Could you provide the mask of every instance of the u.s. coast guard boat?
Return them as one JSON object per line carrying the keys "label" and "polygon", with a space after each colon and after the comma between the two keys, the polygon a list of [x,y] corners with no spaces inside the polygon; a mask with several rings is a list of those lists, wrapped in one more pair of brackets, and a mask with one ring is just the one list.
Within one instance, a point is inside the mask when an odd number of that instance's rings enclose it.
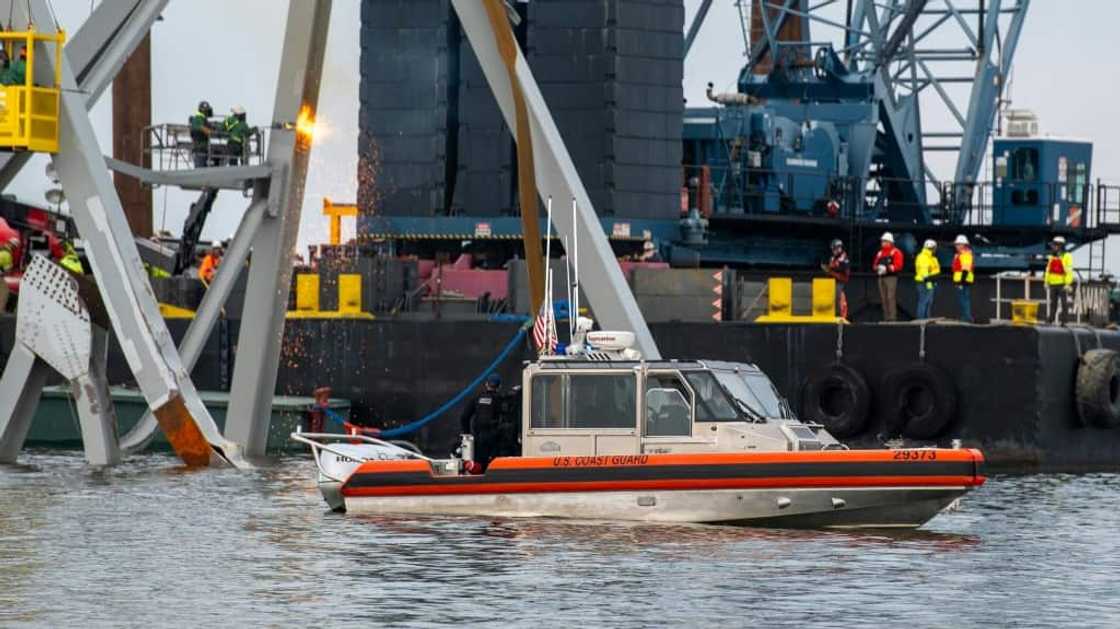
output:
{"label": "u.s. coast guard boat", "polygon": [[472,462],[469,435],[459,456],[439,459],[369,436],[295,433],[292,438],[310,445],[317,463],[319,487],[331,509],[349,512],[567,518],[833,528],[919,527],[984,480],[982,453],[973,449],[848,450],[819,425],[799,421],[765,374],[751,364],[694,360],[644,361],[630,346],[634,339],[627,333],[591,332],[585,342],[596,349],[562,357],[545,357],[524,366],[520,433],[521,455],[495,458],[481,474]]}

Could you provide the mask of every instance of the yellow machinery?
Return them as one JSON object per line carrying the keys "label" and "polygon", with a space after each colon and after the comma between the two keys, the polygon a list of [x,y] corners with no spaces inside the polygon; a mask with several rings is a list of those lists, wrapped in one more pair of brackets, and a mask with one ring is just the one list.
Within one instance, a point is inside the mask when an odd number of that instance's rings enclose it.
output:
{"label": "yellow machinery", "polygon": [[361,274],[338,274],[338,309],[333,311],[320,310],[320,276],[314,273],[296,274],[296,300],[295,309],[287,312],[287,318],[365,319],[373,319],[373,314],[362,311],[361,286]]}
{"label": "yellow machinery", "polygon": [[[17,32],[0,32],[0,39],[13,65],[19,63],[22,51],[26,51],[24,79],[22,83],[0,85],[0,150],[45,152],[53,153],[58,151],[62,46],[65,41],[65,32],[41,33],[34,30]],[[34,80],[35,43],[43,43],[56,46],[55,62],[51,84],[47,86],[37,85]]]}
{"label": "yellow machinery", "polygon": [[1025,300],[1012,300],[1012,323],[1018,325],[1035,325],[1039,323],[1038,314],[1040,302],[1032,300]]}
{"label": "yellow machinery", "polygon": [[356,205],[352,204],[333,204],[329,198],[324,197],[323,202],[323,215],[330,218],[330,233],[329,244],[334,245],[341,245],[341,221],[343,217],[356,217],[358,214],[358,209]]}
{"label": "yellow machinery", "polygon": [[812,280],[812,313],[805,315],[797,315],[793,313],[793,286],[792,279],[788,277],[775,277],[768,280],[768,313],[758,317],[755,322],[766,323],[836,323],[845,321],[836,315],[835,300],[836,284],[833,278],[816,278]]}

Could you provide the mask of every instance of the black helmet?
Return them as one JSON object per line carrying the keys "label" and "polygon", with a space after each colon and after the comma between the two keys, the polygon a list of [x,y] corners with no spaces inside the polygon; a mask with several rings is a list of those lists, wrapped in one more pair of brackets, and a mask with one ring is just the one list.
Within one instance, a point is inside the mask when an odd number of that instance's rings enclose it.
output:
{"label": "black helmet", "polygon": [[833,239],[830,244],[830,248],[833,249],[842,248],[843,246],[843,242],[839,239]]}
{"label": "black helmet", "polygon": [[213,112],[211,105],[206,101],[204,100],[199,102],[198,108],[199,112],[207,116],[212,116]]}

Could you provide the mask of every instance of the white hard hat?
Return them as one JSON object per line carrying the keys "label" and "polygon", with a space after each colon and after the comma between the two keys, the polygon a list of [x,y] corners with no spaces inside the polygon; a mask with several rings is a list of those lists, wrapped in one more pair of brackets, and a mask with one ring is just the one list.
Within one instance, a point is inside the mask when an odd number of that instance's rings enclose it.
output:
{"label": "white hard hat", "polygon": [[1052,239],[1051,243],[1061,244],[1066,244],[1066,239],[1062,236],[1056,236]]}
{"label": "white hard hat", "polygon": [[236,105],[231,108],[231,112],[236,115],[240,115],[245,113],[245,108],[240,105]]}
{"label": "white hard hat", "polygon": [[924,241],[923,247],[927,249],[935,249],[937,245],[936,240],[928,239]]}
{"label": "white hard hat", "polygon": [[970,245],[968,238],[964,235],[958,235],[953,243],[956,245]]}
{"label": "white hard hat", "polygon": [[884,232],[881,238],[881,242],[882,241],[888,242],[894,244],[894,238],[891,232]]}

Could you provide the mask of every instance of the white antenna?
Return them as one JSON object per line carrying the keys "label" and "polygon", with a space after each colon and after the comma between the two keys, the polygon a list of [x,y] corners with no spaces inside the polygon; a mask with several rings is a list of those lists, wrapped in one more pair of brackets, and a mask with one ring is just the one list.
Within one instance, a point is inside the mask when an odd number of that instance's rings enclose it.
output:
{"label": "white antenna", "polygon": [[573,246],[571,258],[574,269],[574,281],[569,299],[569,304],[570,312],[569,316],[573,339],[580,312],[579,305],[579,271],[578,240],[579,224],[576,199],[572,196],[573,224]]}
{"label": "white antenna", "polygon": [[573,303],[573,293],[572,262],[572,253],[565,238],[561,237],[562,243],[565,253],[565,266],[567,282],[569,315],[568,319],[569,327],[569,339],[574,338],[574,318],[572,315],[571,310]]}
{"label": "white antenna", "polygon": [[[545,267],[546,276],[545,287],[545,293],[543,302],[547,309],[549,322],[554,316],[554,312],[552,298],[552,280],[551,259],[550,255],[552,238],[552,198],[549,196],[546,203],[546,218],[547,224],[546,228]],[[544,350],[551,354],[551,346],[552,340],[551,336],[553,327],[551,324],[546,332],[546,345]]]}

